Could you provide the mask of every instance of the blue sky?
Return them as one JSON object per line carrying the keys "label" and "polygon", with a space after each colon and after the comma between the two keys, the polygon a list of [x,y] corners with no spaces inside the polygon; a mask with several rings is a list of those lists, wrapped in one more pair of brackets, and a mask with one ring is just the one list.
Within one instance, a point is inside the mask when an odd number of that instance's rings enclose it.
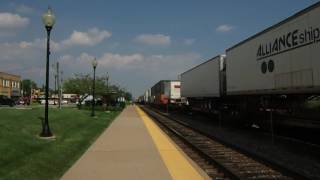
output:
{"label": "blue sky", "polygon": [[[40,85],[44,84],[45,68],[45,30],[41,21],[41,16],[50,4],[56,16],[56,23],[52,31],[52,47],[51,64],[57,61],[61,63],[64,79],[70,77],[75,73],[92,73],[91,62],[94,56],[98,59],[97,75],[104,75],[108,72],[112,82],[120,85],[132,92],[134,96],[142,94],[145,90],[161,79],[176,79],[177,75],[202,62],[221,53],[226,49],[252,35],[317,2],[313,0],[270,0],[266,1],[246,0],[239,1],[233,0],[218,1],[214,0],[203,0],[199,1],[191,0],[163,0],[159,1],[143,0],[128,1],[120,0],[93,0],[89,1],[79,0],[75,1],[67,0],[62,1],[52,0],[0,0],[0,71],[17,74],[23,77],[32,79]],[[53,81],[51,77],[51,85]]]}

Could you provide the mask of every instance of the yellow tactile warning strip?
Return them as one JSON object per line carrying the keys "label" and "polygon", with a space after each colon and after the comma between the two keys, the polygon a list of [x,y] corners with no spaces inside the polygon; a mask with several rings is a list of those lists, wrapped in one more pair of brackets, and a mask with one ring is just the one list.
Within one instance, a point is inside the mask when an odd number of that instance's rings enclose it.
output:
{"label": "yellow tactile warning strip", "polygon": [[148,130],[148,131],[152,138],[161,156],[161,157],[168,169],[170,174],[174,180],[189,180],[187,179],[193,180],[204,179],[199,173],[188,161],[181,153],[172,143],[160,128],[143,112],[140,108],[136,106],[136,109]]}

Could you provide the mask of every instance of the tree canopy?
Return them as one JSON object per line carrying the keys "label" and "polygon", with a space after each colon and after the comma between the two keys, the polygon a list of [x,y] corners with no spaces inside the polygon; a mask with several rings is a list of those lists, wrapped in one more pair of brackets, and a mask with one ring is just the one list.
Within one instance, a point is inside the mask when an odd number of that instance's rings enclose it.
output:
{"label": "tree canopy", "polygon": [[37,84],[33,81],[29,79],[25,79],[21,81],[21,87],[23,94],[23,96],[31,96],[31,93],[32,89],[37,89]]}
{"label": "tree canopy", "polygon": [[[74,77],[68,79],[64,81],[63,88],[65,93],[72,93],[77,94],[82,98],[78,100],[81,102],[89,95],[93,93],[92,92],[93,78],[88,74],[75,74]],[[98,96],[111,96],[115,98],[120,97],[125,97],[126,100],[131,100],[131,94],[118,86],[114,85],[109,85],[107,81],[108,81],[108,77],[100,76],[102,77],[98,76],[96,77],[95,86],[95,94]]]}

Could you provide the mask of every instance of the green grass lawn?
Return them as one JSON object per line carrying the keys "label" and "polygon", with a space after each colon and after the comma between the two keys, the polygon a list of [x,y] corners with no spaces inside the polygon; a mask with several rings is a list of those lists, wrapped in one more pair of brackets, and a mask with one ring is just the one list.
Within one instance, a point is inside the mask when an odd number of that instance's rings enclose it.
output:
{"label": "green grass lawn", "polygon": [[96,111],[97,118],[90,117],[90,111],[84,110],[78,110],[74,108],[52,109],[49,110],[49,122],[52,133],[56,136],[56,140],[43,140],[38,138],[38,135],[41,131],[41,120],[38,118],[44,116],[44,109],[39,107],[31,109],[10,109],[8,108],[0,109],[0,179],[30,179],[34,180],[39,179],[59,179],[63,174],[86,150],[112,121],[119,113],[119,111],[109,113]]}

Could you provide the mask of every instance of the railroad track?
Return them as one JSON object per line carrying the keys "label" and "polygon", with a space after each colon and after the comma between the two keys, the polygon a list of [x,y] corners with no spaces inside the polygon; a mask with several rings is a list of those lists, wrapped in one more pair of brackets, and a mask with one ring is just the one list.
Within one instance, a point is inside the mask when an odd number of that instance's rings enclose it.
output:
{"label": "railroad track", "polygon": [[[226,178],[231,179],[307,179],[305,178],[290,172],[286,171],[281,171],[277,168],[272,167],[254,159],[215,140],[211,137],[206,136],[202,133],[195,130],[180,122],[170,119],[159,113],[144,107],[142,108],[145,112],[156,120],[162,126],[168,131],[173,134],[181,140],[185,146],[186,145],[190,148],[202,158],[208,164],[206,165],[201,164],[199,165],[206,168],[204,169],[212,179],[224,179]],[[186,147],[182,147],[182,149],[187,149]],[[208,167],[209,164],[213,167]]]}

